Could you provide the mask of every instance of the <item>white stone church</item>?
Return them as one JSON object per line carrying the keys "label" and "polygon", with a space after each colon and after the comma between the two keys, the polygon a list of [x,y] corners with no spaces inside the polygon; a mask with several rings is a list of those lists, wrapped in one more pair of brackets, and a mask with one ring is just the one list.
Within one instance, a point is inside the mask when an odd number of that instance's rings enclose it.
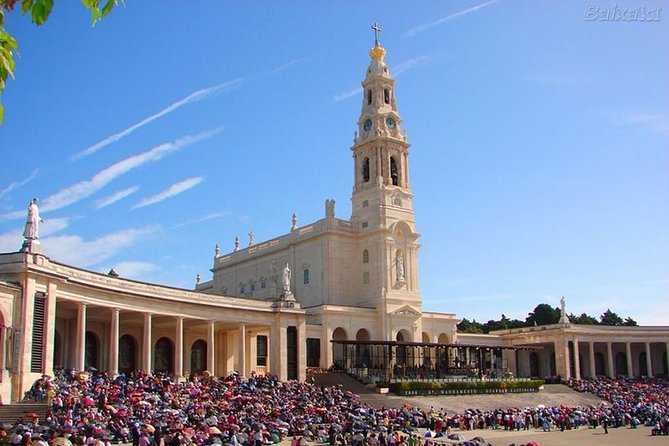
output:
{"label": "white stone church", "polygon": [[362,85],[364,90],[352,153],[354,175],[351,219],[337,218],[334,200],[326,201],[323,219],[299,227],[295,217],[290,233],[244,247],[227,254],[216,252],[210,281],[198,281],[195,290],[185,290],[97,273],[61,263],[41,251],[38,238],[28,236],[21,251],[0,254],[0,398],[3,403],[19,400],[36,379],[61,367],[82,370],[92,367],[116,374],[134,370],[169,373],[177,377],[206,372],[220,376],[236,371],[244,375],[272,373],[283,379],[305,380],[308,367],[328,368],[334,365],[353,372],[378,373],[388,378],[473,374],[531,376],[666,375],[668,367],[669,327],[608,327],[571,324],[564,316],[558,324],[477,335],[457,333],[455,314],[424,312],[419,288],[418,239],[409,171],[410,149],[395,96],[395,82],[385,61],[385,50],[376,39]]}

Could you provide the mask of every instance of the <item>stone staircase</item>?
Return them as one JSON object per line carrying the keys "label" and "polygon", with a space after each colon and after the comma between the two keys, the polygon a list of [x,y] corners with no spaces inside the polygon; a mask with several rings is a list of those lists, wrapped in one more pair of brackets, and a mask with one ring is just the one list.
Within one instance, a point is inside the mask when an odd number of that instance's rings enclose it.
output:
{"label": "stone staircase", "polygon": [[313,375],[316,385],[323,386],[334,386],[341,385],[344,390],[360,395],[360,399],[365,402],[376,408],[389,407],[397,404],[397,397],[390,395],[377,393],[375,389],[375,385],[371,384],[366,385],[345,373],[321,373]]}
{"label": "stone staircase", "polygon": [[6,405],[0,405],[0,423],[6,423],[13,424],[20,418],[25,418],[25,414],[33,413],[37,415],[40,421],[43,421],[46,417],[48,410],[46,402],[26,401],[28,402],[22,402]]}

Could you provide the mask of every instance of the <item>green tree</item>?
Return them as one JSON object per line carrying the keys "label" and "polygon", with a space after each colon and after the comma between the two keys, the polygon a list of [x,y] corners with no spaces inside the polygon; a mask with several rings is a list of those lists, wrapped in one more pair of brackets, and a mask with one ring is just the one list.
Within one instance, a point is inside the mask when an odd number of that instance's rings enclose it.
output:
{"label": "green tree", "polygon": [[568,317],[571,322],[575,324],[588,325],[598,325],[599,321],[595,318],[583,312],[579,317],[573,314],[569,314]]}
{"label": "green tree", "polygon": [[484,331],[482,325],[474,320],[470,321],[464,317],[461,322],[457,326],[457,328],[460,333],[483,333]]}
{"label": "green tree", "polygon": [[600,321],[601,325],[614,326],[623,326],[623,319],[617,314],[613,312],[609,309],[600,316]]}
{"label": "green tree", "polygon": [[[15,62],[15,58],[18,54],[18,43],[6,30],[4,24],[6,14],[14,10],[15,6],[20,3],[20,10],[23,15],[29,14],[34,24],[40,26],[46,22],[54,6],[54,0],[0,0],[0,98],[6,86],[6,82],[9,77],[14,78]],[[118,2],[118,0],[81,0],[84,6],[91,11],[93,25],[99,20],[111,12],[113,8]],[[3,121],[4,115],[4,107],[0,102],[0,125]]]}
{"label": "green tree", "polygon": [[546,325],[558,323],[560,318],[560,308],[554,308],[547,304],[543,303],[536,306],[534,310],[529,314],[525,321],[526,326],[541,325]]}
{"label": "green tree", "polygon": [[630,317],[626,317],[623,323],[624,326],[638,326],[638,323]]}

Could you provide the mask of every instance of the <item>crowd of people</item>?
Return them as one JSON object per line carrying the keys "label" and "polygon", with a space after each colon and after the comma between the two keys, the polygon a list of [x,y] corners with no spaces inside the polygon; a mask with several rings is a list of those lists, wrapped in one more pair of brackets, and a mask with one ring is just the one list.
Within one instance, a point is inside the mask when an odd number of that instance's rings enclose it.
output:
{"label": "crowd of people", "polygon": [[113,442],[132,442],[133,446],[179,446],[183,444],[204,445],[261,446],[277,443],[286,438],[292,438],[291,446],[305,446],[305,442],[320,442],[332,445],[371,446],[429,446],[440,437],[448,437],[456,432],[490,429],[520,430],[597,428],[651,426],[654,434],[667,434],[669,422],[669,382],[658,379],[598,379],[567,382],[577,391],[594,393],[608,402],[583,408],[566,406],[513,408],[484,411],[473,409],[458,414],[432,407],[424,409],[408,404],[394,408],[374,408],[340,386],[326,387],[309,382],[282,382],[271,376],[252,376],[247,379],[235,374],[223,378],[209,377],[193,377],[186,381],[178,382],[166,376],[137,373],[112,377],[104,373],[61,372],[53,378],[45,376],[36,382],[28,396],[47,400],[50,410],[45,420],[25,419],[0,433],[13,446],[64,446],[64,436],[77,446],[107,446]]}

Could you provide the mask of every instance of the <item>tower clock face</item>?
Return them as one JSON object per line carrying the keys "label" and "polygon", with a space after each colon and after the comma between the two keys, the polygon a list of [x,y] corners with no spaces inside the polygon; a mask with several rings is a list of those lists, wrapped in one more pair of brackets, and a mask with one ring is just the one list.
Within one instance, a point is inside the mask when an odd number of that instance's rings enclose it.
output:
{"label": "tower clock face", "polygon": [[369,131],[370,130],[372,126],[372,122],[371,119],[367,119],[364,123],[364,129],[365,131]]}
{"label": "tower clock face", "polygon": [[395,120],[391,117],[387,117],[389,118],[386,118],[386,124],[389,128],[394,129],[396,125],[396,124]]}

